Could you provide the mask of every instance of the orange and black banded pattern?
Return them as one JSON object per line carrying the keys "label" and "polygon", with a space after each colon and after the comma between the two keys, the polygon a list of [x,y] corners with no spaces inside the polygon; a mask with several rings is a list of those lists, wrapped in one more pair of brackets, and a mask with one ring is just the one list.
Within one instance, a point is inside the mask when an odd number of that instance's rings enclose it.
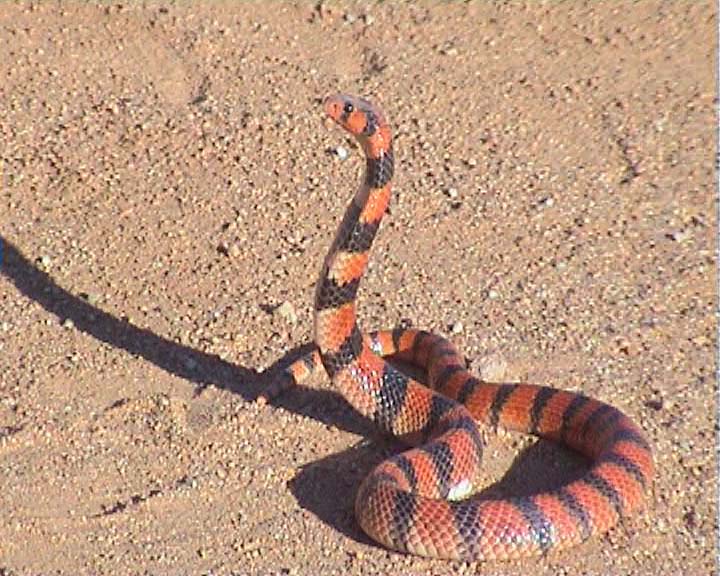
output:
{"label": "orange and black banded pattern", "polygon": [[[391,132],[382,112],[364,99],[338,94],[325,100],[325,113],[357,138],[367,157],[366,178],[348,208],[323,267],[315,298],[315,339],[317,351],[293,364],[272,395],[302,380],[321,364],[339,390],[359,412],[414,447],[379,464],[361,484],[355,506],[358,522],[368,535],[390,548],[430,557],[471,560],[507,559],[541,554],[574,545],[610,528],[640,506],[653,478],[653,453],[639,428],[618,409],[589,397],[557,389],[526,384],[499,384],[482,382],[466,370],[464,361],[449,341],[428,332],[403,329],[365,334],[357,325],[355,301],[359,284],[366,270],[370,248],[390,199],[390,185],[394,168]],[[529,496],[500,499],[473,499],[483,445],[478,425],[508,428],[559,442],[589,457],[593,464],[583,477],[553,490]],[[382,359],[389,354],[428,371],[428,387],[415,381]]]}

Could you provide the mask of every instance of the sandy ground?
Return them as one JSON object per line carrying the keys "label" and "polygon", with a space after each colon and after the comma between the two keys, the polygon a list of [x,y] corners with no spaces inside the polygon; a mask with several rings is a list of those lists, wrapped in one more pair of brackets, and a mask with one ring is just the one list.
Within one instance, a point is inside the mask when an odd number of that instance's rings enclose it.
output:
{"label": "sandy ground", "polygon": [[[0,288],[0,565],[1,574],[528,574],[704,575],[716,572],[715,338],[714,169],[717,58],[715,2],[425,4],[204,3],[70,4],[3,4],[0,10],[0,227],[3,243]],[[480,564],[435,561],[394,554],[368,541],[353,520],[353,496],[364,474],[395,447],[378,436],[320,377],[264,407],[253,399],[311,337],[313,285],[325,252],[362,169],[362,157],[345,135],[324,121],[319,101],[338,89],[366,95],[383,104],[395,128],[398,164],[394,205],[381,230],[360,302],[364,327],[390,327],[404,321],[449,335],[488,379],[525,380],[581,391],[616,404],[639,422],[656,448],[657,478],[646,509],[605,536],[547,558]],[[552,485],[585,465],[564,450],[510,435],[490,436],[486,479],[512,494]],[[344,162],[327,151],[339,146],[351,152]]]}

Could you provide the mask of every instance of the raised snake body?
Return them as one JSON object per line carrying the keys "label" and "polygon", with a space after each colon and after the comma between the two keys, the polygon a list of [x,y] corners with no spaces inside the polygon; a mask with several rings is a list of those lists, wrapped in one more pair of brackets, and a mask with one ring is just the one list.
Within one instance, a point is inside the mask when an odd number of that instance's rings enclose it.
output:
{"label": "raised snake body", "polygon": [[[473,560],[501,559],[537,555],[574,545],[607,530],[640,505],[654,475],[651,448],[638,427],[618,409],[583,395],[539,385],[484,383],[466,371],[464,360],[447,340],[427,332],[403,329],[365,334],[358,327],[355,302],[358,287],[366,269],[370,247],[389,202],[394,166],[391,131],[381,111],[364,99],[337,94],[326,99],[324,107],[327,114],[357,139],[367,158],[366,177],[347,210],[322,269],[315,300],[315,340],[318,351],[290,366],[285,383],[269,393],[276,395],[281,388],[304,379],[321,362],[335,386],[353,407],[380,427],[414,447],[382,462],[365,478],[356,496],[355,511],[360,527],[375,540],[392,549],[432,557]],[[499,426],[559,442],[587,456],[593,463],[583,477],[550,491],[522,497],[483,499],[467,497],[478,488],[471,483],[477,476],[483,445],[478,425]],[[428,387],[405,375],[381,357],[390,354],[428,370]]]}

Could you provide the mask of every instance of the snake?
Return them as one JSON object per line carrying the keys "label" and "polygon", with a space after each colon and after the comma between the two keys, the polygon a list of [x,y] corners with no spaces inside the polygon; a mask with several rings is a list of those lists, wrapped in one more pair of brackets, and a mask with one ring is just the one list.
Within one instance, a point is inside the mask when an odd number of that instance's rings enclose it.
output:
{"label": "snake", "polygon": [[[639,427],[617,407],[581,394],[556,388],[523,383],[496,383],[484,381],[468,372],[465,359],[447,339],[427,331],[408,328],[363,332],[357,321],[356,300],[359,286],[367,268],[371,246],[390,201],[394,161],[391,129],[381,109],[365,99],[345,94],[328,96],[323,104],[326,115],[353,136],[365,154],[366,167],[363,181],[348,206],[322,268],[315,295],[313,351],[292,363],[265,395],[269,399],[324,368],[334,386],[354,408],[383,432],[397,437],[408,449],[381,462],[362,481],[355,499],[355,515],[362,530],[375,541],[392,550],[426,557],[472,561],[501,560],[543,555],[579,544],[609,530],[641,506],[652,483],[654,469],[652,449]],[[557,442],[585,456],[590,462],[584,474],[556,488],[529,495],[489,498],[476,494],[484,442],[483,430],[502,428]],[[422,369],[427,375],[426,385],[409,376],[385,359],[389,356]]]}

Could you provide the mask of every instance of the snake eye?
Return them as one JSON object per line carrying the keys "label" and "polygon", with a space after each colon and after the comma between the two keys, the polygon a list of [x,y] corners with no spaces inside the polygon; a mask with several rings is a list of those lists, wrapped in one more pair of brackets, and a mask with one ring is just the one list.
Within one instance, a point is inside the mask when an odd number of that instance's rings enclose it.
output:
{"label": "snake eye", "polygon": [[353,104],[349,102],[346,102],[343,109],[343,114],[347,115],[351,114],[353,112],[354,108]]}

